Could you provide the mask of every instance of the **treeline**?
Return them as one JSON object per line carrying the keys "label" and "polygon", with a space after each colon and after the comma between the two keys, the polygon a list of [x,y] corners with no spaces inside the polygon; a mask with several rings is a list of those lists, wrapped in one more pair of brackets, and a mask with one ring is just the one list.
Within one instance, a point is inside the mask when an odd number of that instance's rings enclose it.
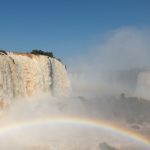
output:
{"label": "treeline", "polygon": [[[56,58],[53,53],[54,52],[49,52],[37,49],[33,49],[30,53],[36,55],[42,55],[46,56],[57,59],[58,61],[62,62],[60,58]],[[0,53],[7,55],[7,52],[5,50],[1,50],[0,48]]]}
{"label": "treeline", "polygon": [[[48,56],[52,58],[55,58],[54,54],[51,52],[44,51],[42,50],[35,49],[30,52],[32,54],[39,55],[43,55]],[[7,52],[5,50],[1,50],[0,48],[0,53],[6,54],[7,56]],[[62,61],[60,59],[57,60]]]}
{"label": "treeline", "polygon": [[46,52],[42,50],[35,49],[31,51],[31,54],[39,55],[43,55],[48,56],[52,58],[55,58],[52,52]]}
{"label": "treeline", "polygon": [[46,56],[57,59],[58,61],[62,62],[60,58],[56,58],[52,52],[49,52],[37,49],[35,49],[33,50],[29,53],[37,55],[42,55]]}

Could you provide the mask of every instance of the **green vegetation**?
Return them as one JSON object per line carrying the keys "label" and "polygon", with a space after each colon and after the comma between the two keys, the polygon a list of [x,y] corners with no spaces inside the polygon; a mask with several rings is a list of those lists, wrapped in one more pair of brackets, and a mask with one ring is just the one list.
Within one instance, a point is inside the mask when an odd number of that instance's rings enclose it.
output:
{"label": "green vegetation", "polygon": [[[36,49],[34,49],[29,53],[37,55],[42,55],[46,56],[57,59],[58,61],[62,63],[61,59],[59,58],[55,58],[55,57],[52,52],[46,52],[42,50]],[[65,67],[67,70],[66,64]]]}
{"label": "green vegetation", "polygon": [[41,50],[35,49],[31,51],[31,54],[39,55],[43,55],[53,58],[55,58],[52,52],[46,52]]}
{"label": "green vegetation", "polygon": [[[37,49],[33,49],[30,53],[36,55],[42,55],[46,56],[57,59],[58,61],[62,63],[62,62],[60,58],[55,58],[54,54],[51,52],[49,52]],[[5,55],[3,54],[7,55],[7,52],[4,50],[0,50],[1,55]],[[66,66],[65,67],[67,70]]]}

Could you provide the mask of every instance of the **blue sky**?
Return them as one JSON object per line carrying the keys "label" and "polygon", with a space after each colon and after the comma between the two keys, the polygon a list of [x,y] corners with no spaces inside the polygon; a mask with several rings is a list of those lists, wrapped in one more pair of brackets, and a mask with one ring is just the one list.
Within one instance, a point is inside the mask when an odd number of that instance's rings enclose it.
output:
{"label": "blue sky", "polygon": [[149,28],[150,24],[150,0],[0,0],[0,48],[3,49],[21,51],[29,51],[35,48],[40,49],[53,51],[55,55],[61,58],[65,58],[74,55],[79,55],[84,53],[94,45],[97,44],[99,38],[103,37],[108,31],[114,30],[118,28],[131,26],[141,28]]}

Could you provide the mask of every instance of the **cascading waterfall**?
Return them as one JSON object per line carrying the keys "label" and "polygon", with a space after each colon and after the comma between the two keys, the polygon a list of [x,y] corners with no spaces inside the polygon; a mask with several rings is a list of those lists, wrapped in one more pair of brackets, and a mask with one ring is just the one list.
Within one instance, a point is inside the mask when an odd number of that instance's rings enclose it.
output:
{"label": "cascading waterfall", "polygon": [[13,98],[17,98],[29,96],[33,95],[39,92],[49,92],[52,94],[50,95],[55,95],[64,96],[68,94],[70,87],[70,83],[66,69],[64,64],[63,64],[59,61],[57,59],[42,55],[29,54],[23,53],[11,53],[3,54],[5,53],[0,53],[0,101],[9,99]]}

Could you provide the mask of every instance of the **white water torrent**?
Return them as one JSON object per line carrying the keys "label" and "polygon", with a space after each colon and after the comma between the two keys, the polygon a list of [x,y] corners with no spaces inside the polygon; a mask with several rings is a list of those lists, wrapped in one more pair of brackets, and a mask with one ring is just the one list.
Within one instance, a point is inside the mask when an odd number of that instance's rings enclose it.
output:
{"label": "white water torrent", "polygon": [[3,54],[5,53],[0,53],[0,101],[2,101],[7,99],[23,97],[30,96],[35,94],[39,92],[49,92],[52,94],[50,95],[55,95],[64,96],[68,94],[70,87],[70,83],[66,69],[64,64],[63,64],[59,61],[57,59],[42,55],[38,55],[21,53],[11,53]]}

